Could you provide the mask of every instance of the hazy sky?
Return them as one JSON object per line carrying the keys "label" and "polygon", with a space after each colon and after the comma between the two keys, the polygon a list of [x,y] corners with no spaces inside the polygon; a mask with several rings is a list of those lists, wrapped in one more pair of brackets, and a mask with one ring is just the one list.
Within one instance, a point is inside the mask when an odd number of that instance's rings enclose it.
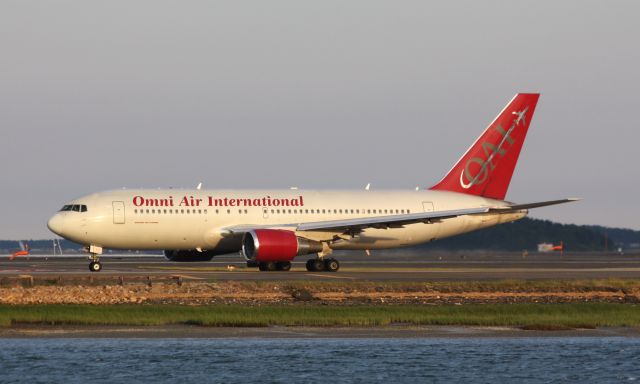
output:
{"label": "hazy sky", "polygon": [[374,189],[411,189],[436,183],[516,92],[543,92],[507,197],[517,203],[576,196],[585,198],[579,203],[536,210],[530,216],[568,223],[599,224],[640,229],[638,152],[640,104],[640,7],[637,1],[301,1],[5,1],[0,2],[0,125],[3,139],[0,154],[0,238],[51,238],[45,222],[66,200],[99,190],[127,187],[195,186],[201,180],[206,188],[363,188],[370,181]]}

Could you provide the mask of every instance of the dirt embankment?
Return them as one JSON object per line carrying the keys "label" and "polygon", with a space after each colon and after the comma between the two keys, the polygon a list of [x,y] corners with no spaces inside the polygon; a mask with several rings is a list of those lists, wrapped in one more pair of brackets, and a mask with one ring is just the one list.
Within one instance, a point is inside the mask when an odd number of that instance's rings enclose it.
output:
{"label": "dirt embankment", "polygon": [[640,303],[640,281],[636,284],[565,284],[536,286],[528,283],[521,286],[514,284],[477,283],[473,284],[462,283],[458,286],[454,283],[440,285],[420,284],[351,283],[337,284],[274,282],[265,283],[243,282],[174,282],[170,281],[154,282],[144,282],[105,284],[43,285],[32,284],[17,284],[10,286],[0,286],[0,304],[118,304],[133,303],[201,305],[208,304],[244,304],[253,305],[310,303],[339,305],[380,304],[427,304],[538,303],[595,302]]}

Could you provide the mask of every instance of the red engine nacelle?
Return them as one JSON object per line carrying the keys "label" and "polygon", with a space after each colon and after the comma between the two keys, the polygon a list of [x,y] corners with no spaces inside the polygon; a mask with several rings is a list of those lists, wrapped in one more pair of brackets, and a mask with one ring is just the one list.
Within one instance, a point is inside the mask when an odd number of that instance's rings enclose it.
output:
{"label": "red engine nacelle", "polygon": [[285,230],[265,229],[256,229],[245,233],[242,243],[242,253],[247,261],[263,262],[278,261],[290,261],[296,256],[314,253],[322,251],[322,243],[317,241],[307,239],[296,236],[294,232]]}

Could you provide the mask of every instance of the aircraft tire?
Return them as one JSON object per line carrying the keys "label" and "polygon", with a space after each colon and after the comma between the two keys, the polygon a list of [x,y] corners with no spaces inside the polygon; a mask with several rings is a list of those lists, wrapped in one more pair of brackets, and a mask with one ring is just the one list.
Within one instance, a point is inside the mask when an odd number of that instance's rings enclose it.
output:
{"label": "aircraft tire", "polygon": [[262,271],[276,271],[278,267],[277,263],[275,262],[260,262],[259,265],[259,270]]}
{"label": "aircraft tire", "polygon": [[277,262],[277,270],[284,271],[289,271],[291,268],[291,263],[292,262],[288,261]]}
{"label": "aircraft tire", "polygon": [[92,261],[89,265],[89,270],[92,272],[100,272],[102,268],[102,266],[100,262]]}
{"label": "aircraft tire", "polygon": [[329,272],[336,272],[339,270],[340,266],[338,260],[333,258],[329,258],[329,259],[324,260],[324,270],[328,271]]}
{"label": "aircraft tire", "polygon": [[313,265],[314,259],[308,259],[306,263],[306,267],[307,271],[312,272],[316,270],[312,269],[315,267]]}
{"label": "aircraft tire", "polygon": [[324,271],[325,269],[325,264],[323,260],[321,259],[312,259],[313,272],[314,271],[319,271],[317,272]]}

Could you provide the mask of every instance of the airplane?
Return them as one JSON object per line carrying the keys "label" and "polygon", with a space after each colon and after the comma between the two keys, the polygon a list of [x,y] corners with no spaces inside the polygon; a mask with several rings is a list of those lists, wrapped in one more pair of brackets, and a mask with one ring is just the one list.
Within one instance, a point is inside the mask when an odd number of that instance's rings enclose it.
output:
{"label": "airplane", "polygon": [[336,272],[340,266],[339,261],[329,255],[335,250],[369,250],[412,246],[524,218],[530,209],[579,200],[572,198],[523,204],[517,204],[504,200],[539,97],[538,93],[518,93],[504,108],[440,182],[429,188],[403,191],[393,190],[386,191],[360,190],[355,191],[286,189],[282,190],[205,190],[199,185],[197,189],[127,189],[98,192],[67,202],[48,222],[48,228],[57,235],[84,245],[89,255],[89,270],[96,273],[102,269],[100,258],[103,248],[119,249],[164,250],[165,257],[171,261],[207,261],[220,254],[239,252],[250,266],[266,271],[288,271],[295,257],[316,254],[305,263],[308,271]]}
{"label": "airplane", "polygon": [[555,245],[550,243],[544,243],[538,244],[538,252],[546,253],[551,252],[556,252],[558,251],[562,253],[564,250],[564,244],[561,240],[559,245]]}
{"label": "airplane", "polygon": [[30,248],[27,242],[25,242],[19,241],[20,250],[14,252],[9,258],[9,260],[14,260],[19,256],[29,256],[30,254]]}

